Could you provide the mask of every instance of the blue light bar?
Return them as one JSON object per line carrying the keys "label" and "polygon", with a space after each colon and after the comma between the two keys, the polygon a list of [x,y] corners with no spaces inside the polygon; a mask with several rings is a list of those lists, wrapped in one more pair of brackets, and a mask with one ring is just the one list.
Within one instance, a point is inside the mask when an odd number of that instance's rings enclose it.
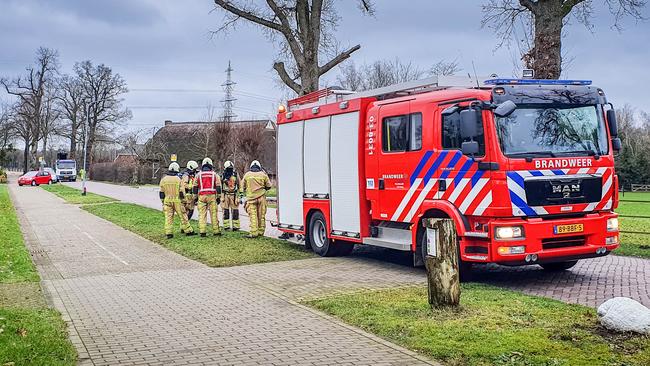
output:
{"label": "blue light bar", "polygon": [[591,80],[560,80],[538,79],[512,79],[500,78],[498,79],[490,79],[483,82],[487,85],[582,85],[584,86],[593,84]]}

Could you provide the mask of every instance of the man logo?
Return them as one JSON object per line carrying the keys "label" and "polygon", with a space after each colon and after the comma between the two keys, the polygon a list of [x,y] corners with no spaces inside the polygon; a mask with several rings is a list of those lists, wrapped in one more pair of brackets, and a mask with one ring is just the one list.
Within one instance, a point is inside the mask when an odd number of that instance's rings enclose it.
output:
{"label": "man logo", "polygon": [[555,193],[561,193],[564,199],[565,198],[569,198],[571,194],[572,193],[576,192],[580,192],[580,184],[555,184],[553,185],[552,186],[552,192]]}

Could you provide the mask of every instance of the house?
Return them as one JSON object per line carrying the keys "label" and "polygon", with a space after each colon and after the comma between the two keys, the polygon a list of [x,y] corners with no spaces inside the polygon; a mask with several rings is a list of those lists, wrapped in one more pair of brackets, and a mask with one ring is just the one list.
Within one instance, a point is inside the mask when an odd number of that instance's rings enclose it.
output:
{"label": "house", "polygon": [[271,175],[275,175],[276,165],[276,149],[275,124],[269,119],[260,120],[243,120],[228,122],[219,121],[213,122],[197,121],[179,122],[166,120],[163,125],[145,144],[141,158],[148,161],[157,162],[163,167],[170,163],[172,154],[177,155],[177,160],[182,167],[190,160],[194,160],[200,163],[204,157],[210,157],[219,171],[225,160],[232,160],[240,173],[248,170],[248,164],[253,160],[259,160],[267,172]]}

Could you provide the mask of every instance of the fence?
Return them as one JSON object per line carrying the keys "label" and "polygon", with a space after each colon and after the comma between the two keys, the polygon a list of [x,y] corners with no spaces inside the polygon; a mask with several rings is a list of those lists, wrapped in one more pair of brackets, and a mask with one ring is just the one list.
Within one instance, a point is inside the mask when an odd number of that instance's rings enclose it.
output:
{"label": "fence", "polygon": [[[634,190],[634,187],[640,188],[645,187],[650,187],[649,185],[634,185],[633,183],[631,192],[635,195],[630,197],[625,197],[625,191],[619,192],[619,210],[621,207],[621,205],[630,204],[636,204],[642,206],[640,207],[649,206],[650,208],[650,190],[646,191],[641,189]],[[627,218],[648,220],[648,227],[650,227],[650,216],[644,215],[627,214],[623,214],[619,213],[619,218]],[[625,234],[647,235],[650,236],[650,231],[640,231],[620,230],[620,233]],[[645,196],[640,199],[637,194],[641,194]],[[650,212],[650,210],[646,211]]]}
{"label": "fence", "polygon": [[650,184],[631,184],[631,191],[634,192],[650,192]]}

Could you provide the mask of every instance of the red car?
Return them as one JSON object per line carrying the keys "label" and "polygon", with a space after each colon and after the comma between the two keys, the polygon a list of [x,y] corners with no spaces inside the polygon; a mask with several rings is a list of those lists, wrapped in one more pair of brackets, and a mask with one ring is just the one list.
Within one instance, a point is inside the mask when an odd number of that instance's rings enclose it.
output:
{"label": "red car", "polygon": [[30,171],[19,178],[18,181],[19,186],[27,185],[36,186],[42,184],[52,184],[53,182],[52,176],[46,171],[38,172],[40,171]]}

